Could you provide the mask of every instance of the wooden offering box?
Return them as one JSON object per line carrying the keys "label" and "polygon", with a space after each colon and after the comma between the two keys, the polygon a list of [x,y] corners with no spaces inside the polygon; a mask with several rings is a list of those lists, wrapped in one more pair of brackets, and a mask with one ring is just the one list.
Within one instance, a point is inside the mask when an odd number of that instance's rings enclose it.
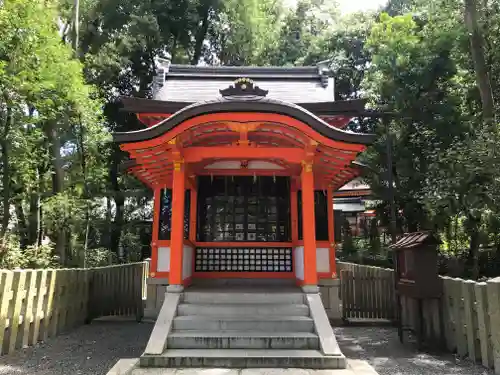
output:
{"label": "wooden offering box", "polygon": [[439,298],[442,292],[442,284],[439,278],[438,271],[438,246],[441,242],[432,232],[428,231],[405,233],[396,243],[390,246],[394,253],[396,277],[396,290],[401,296],[405,296],[417,299],[424,299]]}

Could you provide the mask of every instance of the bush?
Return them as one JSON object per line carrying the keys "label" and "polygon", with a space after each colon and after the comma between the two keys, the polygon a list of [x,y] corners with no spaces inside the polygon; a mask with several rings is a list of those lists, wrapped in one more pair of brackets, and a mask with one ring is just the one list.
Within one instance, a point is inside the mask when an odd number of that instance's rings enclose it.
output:
{"label": "bush", "polygon": [[0,267],[4,269],[31,268],[31,269],[46,268],[59,268],[58,257],[53,255],[53,248],[52,244],[37,246],[30,246],[23,250],[21,249],[18,241],[12,236],[7,236],[0,244]]}
{"label": "bush", "polygon": [[85,263],[86,268],[100,267],[118,263],[118,260],[116,254],[108,249],[104,248],[98,248],[94,249],[87,249]]}

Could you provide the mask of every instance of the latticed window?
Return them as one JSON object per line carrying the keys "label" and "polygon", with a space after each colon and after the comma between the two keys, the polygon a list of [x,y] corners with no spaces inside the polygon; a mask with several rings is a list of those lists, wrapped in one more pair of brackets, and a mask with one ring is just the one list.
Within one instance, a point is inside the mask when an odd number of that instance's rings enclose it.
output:
{"label": "latticed window", "polygon": [[270,242],[285,242],[291,240],[290,231],[290,194],[289,179],[284,177],[219,176],[215,177],[201,176],[198,181],[198,240],[207,242],[213,241]]}
{"label": "latticed window", "polygon": [[[160,204],[159,229],[159,240],[171,240],[171,230],[172,208],[172,189],[162,189],[160,197]],[[187,239],[189,238],[190,204],[190,190],[186,190],[185,193],[184,226],[184,238]]]}

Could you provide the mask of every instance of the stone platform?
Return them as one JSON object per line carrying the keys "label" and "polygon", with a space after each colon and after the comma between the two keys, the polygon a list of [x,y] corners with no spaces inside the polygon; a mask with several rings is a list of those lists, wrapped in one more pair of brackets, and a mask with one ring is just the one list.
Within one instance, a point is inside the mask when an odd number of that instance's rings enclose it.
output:
{"label": "stone platform", "polygon": [[134,359],[121,359],[110,371],[107,375],[379,375],[366,361],[356,360],[347,360],[347,369],[327,369],[317,370],[294,368],[262,368],[240,369],[214,368],[139,368],[139,358]]}
{"label": "stone platform", "polygon": [[121,360],[108,375],[189,374],[242,374],[280,374],[293,368],[300,374],[372,375],[376,373],[365,363],[351,362],[349,369],[346,360],[339,347],[324,307],[318,287],[306,292],[295,286],[277,285],[256,286],[238,285],[234,281],[229,285],[203,285],[181,290],[168,289],[147,346],[138,361]]}

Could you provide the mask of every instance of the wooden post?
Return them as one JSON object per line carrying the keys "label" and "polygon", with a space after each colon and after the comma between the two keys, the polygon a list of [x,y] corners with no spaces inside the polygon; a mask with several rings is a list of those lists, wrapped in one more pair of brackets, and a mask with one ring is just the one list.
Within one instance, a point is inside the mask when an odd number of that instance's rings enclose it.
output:
{"label": "wooden post", "polygon": [[305,162],[304,160],[301,173],[302,195],[302,223],[304,246],[304,286],[316,286],[317,284],[316,246],[315,229],[315,215],[314,186],[314,177],[312,167],[312,162]]}
{"label": "wooden post", "polygon": [[171,241],[171,251],[170,264],[169,285],[182,285],[182,270],[183,258],[184,230],[185,180],[184,165],[183,161],[174,161],[172,199],[172,206]]}
{"label": "wooden post", "polygon": [[290,206],[291,218],[291,235],[292,245],[296,245],[299,239],[298,236],[298,208],[297,191],[297,187],[296,183],[292,177],[291,185],[290,198],[290,202],[291,208]]}
{"label": "wooden post", "polygon": [[328,225],[328,236],[329,244],[330,266],[330,273],[332,278],[337,278],[337,274],[335,248],[335,237],[334,224],[335,226],[334,220],[333,193],[332,186],[328,186],[327,193],[327,203]]}
{"label": "wooden post", "polygon": [[490,333],[492,349],[492,358],[493,366],[495,370],[495,374],[500,374],[500,277],[487,281],[487,291],[488,309],[490,320]]}
{"label": "wooden post", "polygon": [[188,237],[190,241],[194,244],[197,238],[196,234],[197,226],[197,187],[193,185],[192,187],[191,185],[190,196],[190,214],[189,237]]}
{"label": "wooden post", "polygon": [[154,191],[154,202],[153,221],[151,251],[151,259],[148,277],[154,277],[156,276],[158,260],[158,251],[159,229],[160,213],[161,207],[161,203],[162,189],[157,187]]}

